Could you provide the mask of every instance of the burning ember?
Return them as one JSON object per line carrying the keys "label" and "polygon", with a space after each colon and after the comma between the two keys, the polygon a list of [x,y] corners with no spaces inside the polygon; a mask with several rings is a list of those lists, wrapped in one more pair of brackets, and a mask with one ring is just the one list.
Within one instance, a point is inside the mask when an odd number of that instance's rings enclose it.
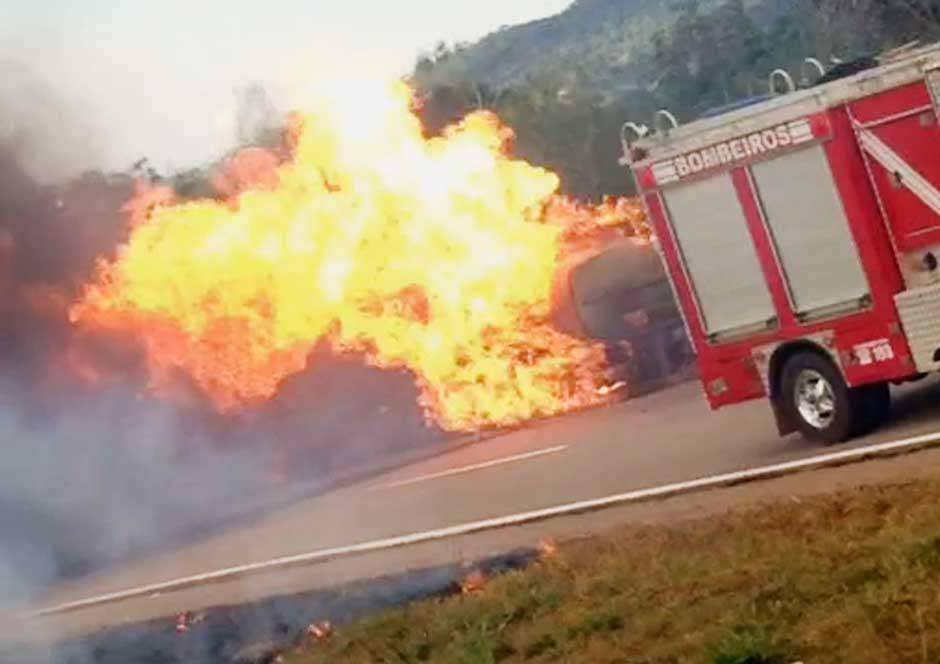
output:
{"label": "burning ember", "polygon": [[558,549],[556,542],[550,538],[544,538],[539,541],[537,547],[537,551],[540,558],[544,559],[553,557],[557,555]]}
{"label": "burning ember", "polygon": [[203,621],[205,617],[204,614],[198,614],[191,611],[184,611],[177,614],[175,621],[175,632],[182,634],[189,632],[191,627]]}
{"label": "burning ember", "polygon": [[167,389],[179,374],[186,375],[223,413],[272,398],[285,378],[305,369],[312,348],[326,342],[336,353],[359,353],[377,368],[405,368],[414,374],[428,418],[446,430],[466,430],[509,424],[604,402],[604,355],[595,344],[560,333],[549,324],[554,280],[568,242],[584,235],[585,228],[638,222],[637,205],[612,200],[595,209],[558,197],[559,180],[553,173],[510,157],[513,134],[490,112],[473,113],[438,137],[426,138],[413,109],[413,93],[402,83],[374,85],[358,82],[324,88],[309,112],[293,119],[290,159],[283,161],[255,149],[231,160],[230,173],[217,177],[225,200],[178,201],[166,190],[144,190],[131,205],[135,223],[129,240],[113,260],[101,261],[96,278],[70,313],[74,323],[136,339],[145,353],[155,390]]}
{"label": "burning ember", "polygon": [[333,635],[334,631],[333,624],[329,621],[322,621],[321,622],[310,624],[304,632],[310,641],[317,642],[323,641]]}
{"label": "burning ember", "polygon": [[489,580],[488,574],[481,570],[474,570],[465,576],[460,580],[459,585],[462,594],[467,595],[479,593],[484,589]]}

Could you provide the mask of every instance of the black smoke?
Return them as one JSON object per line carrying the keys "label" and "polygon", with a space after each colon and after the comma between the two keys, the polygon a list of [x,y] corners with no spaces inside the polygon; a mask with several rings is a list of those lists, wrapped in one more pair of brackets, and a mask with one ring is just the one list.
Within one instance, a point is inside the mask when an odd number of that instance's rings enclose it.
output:
{"label": "black smoke", "polygon": [[134,180],[127,174],[92,171],[69,175],[69,160],[78,165],[95,152],[95,138],[87,133],[89,123],[22,67],[5,62],[0,68],[6,75],[0,110],[0,313],[0,606],[21,602],[58,580],[79,575],[165,539],[172,540],[182,529],[211,519],[212,505],[258,490],[266,453],[259,448],[220,452],[211,439],[213,432],[170,406],[143,396],[146,385],[137,356],[124,354],[119,378],[103,386],[86,385],[67,363],[69,348],[82,342],[68,319],[68,307],[94,272],[97,257],[111,255],[127,233],[122,207],[133,192]]}
{"label": "black smoke", "polygon": [[[311,355],[309,370],[288,380],[274,401],[228,418],[218,415],[198,395],[183,405],[156,397],[149,391],[147,371],[133,340],[94,336],[69,322],[68,309],[94,274],[98,259],[113,257],[128,234],[126,204],[133,195],[138,171],[75,170],[93,159],[106,137],[93,132],[94,122],[23,68],[4,63],[0,69],[10,74],[0,95],[0,545],[0,607],[29,601],[62,579],[73,578],[157,548],[172,547],[251,514],[281,493],[297,495],[296,486],[320,487],[359,468],[369,468],[404,451],[439,443],[444,434],[427,427],[419,410],[413,378],[406,373],[372,370],[358,358],[337,358],[320,348]],[[75,354],[107,380],[89,381],[73,363]]]}

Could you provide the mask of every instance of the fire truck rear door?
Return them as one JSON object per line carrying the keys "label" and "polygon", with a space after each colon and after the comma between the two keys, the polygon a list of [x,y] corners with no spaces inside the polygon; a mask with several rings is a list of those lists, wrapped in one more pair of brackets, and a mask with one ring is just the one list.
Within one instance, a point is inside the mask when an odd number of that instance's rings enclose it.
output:
{"label": "fire truck rear door", "polygon": [[897,249],[902,255],[930,247],[940,247],[940,129],[938,125],[936,104],[923,83],[895,89],[854,103],[851,108],[860,145],[865,155]]}
{"label": "fire truck rear door", "polygon": [[895,88],[850,104],[850,110],[860,145],[865,156],[874,185],[895,246],[907,290],[895,295],[895,302],[917,370],[924,372],[940,370],[940,328],[936,324],[940,311],[940,272],[936,257],[940,252],[940,151],[940,127],[938,123],[938,101],[940,97],[940,70],[926,73],[927,86],[922,82]]}

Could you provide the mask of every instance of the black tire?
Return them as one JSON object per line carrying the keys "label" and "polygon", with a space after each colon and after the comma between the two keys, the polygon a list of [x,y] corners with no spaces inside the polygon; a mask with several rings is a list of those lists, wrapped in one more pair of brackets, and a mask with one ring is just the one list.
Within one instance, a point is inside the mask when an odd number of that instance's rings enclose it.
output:
{"label": "black tire", "polygon": [[[828,444],[842,442],[863,432],[869,426],[874,425],[874,418],[865,414],[869,411],[866,396],[874,402],[879,397],[873,392],[866,392],[865,388],[857,389],[848,388],[840,370],[827,358],[814,352],[799,352],[788,359],[784,366],[779,395],[780,403],[786,417],[806,439]],[[804,384],[804,377],[818,377],[828,384],[826,403],[831,403],[831,408],[827,408],[828,415],[813,422],[800,409],[800,400],[797,394],[798,383]]]}
{"label": "black tire", "polygon": [[889,384],[885,382],[868,385],[857,389],[861,395],[863,412],[861,428],[856,435],[861,435],[869,433],[879,428],[890,418],[891,410],[891,400]]}

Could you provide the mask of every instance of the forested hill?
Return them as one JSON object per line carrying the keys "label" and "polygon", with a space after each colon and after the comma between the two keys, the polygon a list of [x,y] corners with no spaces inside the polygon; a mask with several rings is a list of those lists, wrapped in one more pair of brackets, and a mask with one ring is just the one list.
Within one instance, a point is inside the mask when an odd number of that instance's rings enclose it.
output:
{"label": "forested hill", "polygon": [[459,63],[471,77],[495,87],[517,83],[558,67],[580,67],[617,71],[629,62],[630,52],[656,30],[664,26],[670,14],[669,3],[662,0],[579,0],[560,14],[517,26],[506,27],[485,37],[462,52],[463,61]]}
{"label": "forested hill", "polygon": [[[599,89],[603,86],[609,95],[636,85],[637,66],[654,36],[669,28],[680,15],[689,11],[711,12],[721,5],[721,0],[705,0],[678,2],[667,0],[576,0],[565,11],[550,17],[515,26],[506,26],[475,43],[452,46],[442,44],[435,53],[428,53],[418,64],[418,72],[438,84],[459,77],[469,78],[497,89],[565,71],[591,80]],[[741,5],[760,23],[770,23],[799,9],[805,11],[813,5],[812,0],[742,0]]]}
{"label": "forested hill", "polygon": [[685,121],[710,108],[766,92],[768,72],[782,66],[799,79],[801,61],[811,55],[825,62],[875,52],[914,39],[940,39],[940,0],[578,0],[558,15],[494,32],[474,44],[442,45],[418,60],[413,80],[428,99],[425,108],[426,120],[432,130],[477,107],[494,110],[517,130],[520,155],[560,172],[567,192],[590,198],[625,192],[629,183],[617,163],[619,126],[627,119],[648,121],[655,109],[668,108]]}

